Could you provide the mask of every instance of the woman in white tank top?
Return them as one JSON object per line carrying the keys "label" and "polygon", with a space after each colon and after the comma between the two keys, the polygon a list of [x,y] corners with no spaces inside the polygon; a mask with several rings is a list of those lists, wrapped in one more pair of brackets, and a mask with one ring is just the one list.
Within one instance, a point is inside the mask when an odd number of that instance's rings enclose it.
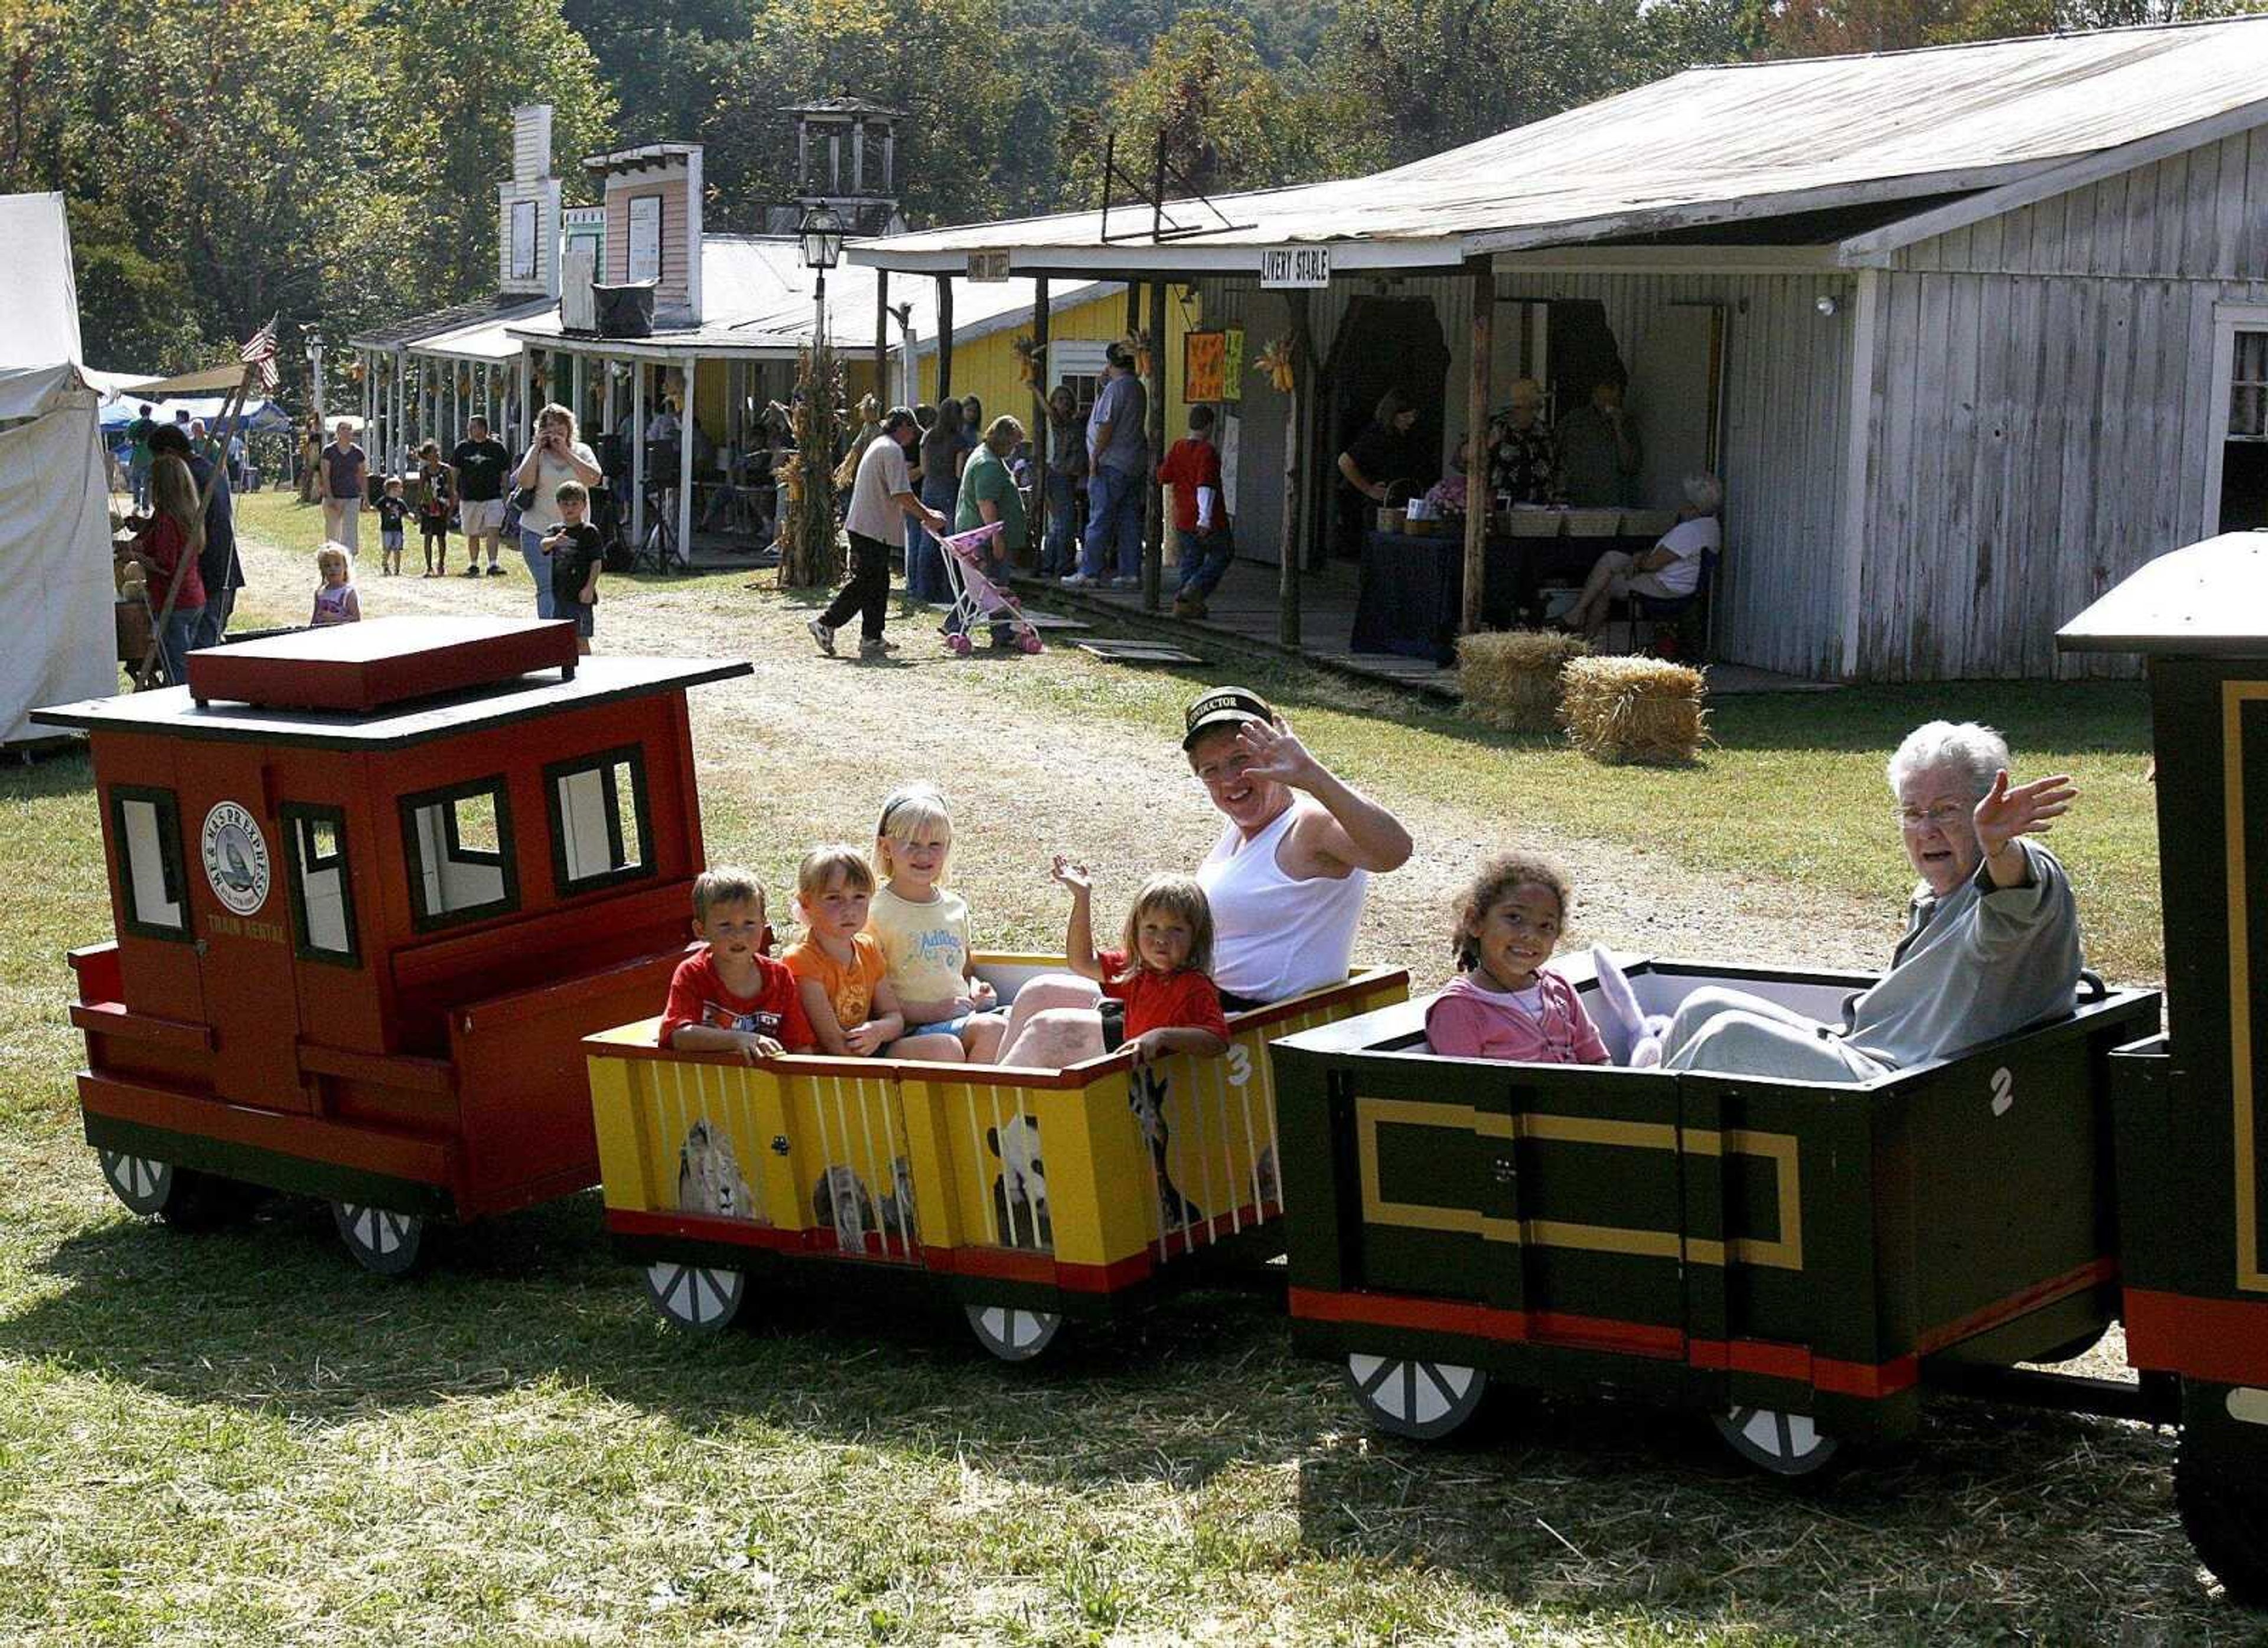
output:
{"label": "woman in white tank top", "polygon": [[[1311,754],[1258,694],[1227,686],[1202,694],[1186,710],[1183,751],[1228,827],[1197,872],[1211,902],[1215,932],[1213,979],[1232,1012],[1284,998],[1345,978],[1370,873],[1396,870],[1410,856],[1411,840],[1395,815],[1346,785]],[[1013,1004],[1000,1063],[1058,1069],[1101,1051],[1095,988],[1085,980],[1051,976],[1026,984]]]}

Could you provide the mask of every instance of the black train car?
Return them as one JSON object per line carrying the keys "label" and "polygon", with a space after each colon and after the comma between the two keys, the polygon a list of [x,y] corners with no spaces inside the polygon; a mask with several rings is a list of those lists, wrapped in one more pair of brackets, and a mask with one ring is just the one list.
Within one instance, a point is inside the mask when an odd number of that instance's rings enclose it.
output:
{"label": "black train car", "polygon": [[[2063,650],[2142,653],[2152,690],[2170,1030],[2149,992],[2083,992],[2071,1016],[1873,1081],[1823,1087],[1765,1078],[1440,1059],[1426,1049],[1418,1001],[1276,1041],[1294,1343],[1344,1365],[1356,1399],[1381,1428],[1425,1438],[1447,1434],[1472,1414],[1489,1384],[1631,1396],[1709,1413],[1734,1450],[1764,1468],[1799,1476],[1830,1463],[1839,1442],[1910,1436],[1928,1389],[2179,1425],[2176,1501],[2195,1549],[2235,1598],[2268,1604],[2268,533],[2236,533],[2161,556],[2064,629]],[[1642,961],[1630,970],[1642,1007],[1665,1012],[1697,984],[1722,981],[1830,1020],[1852,977]],[[2124,1321],[2133,1384],[2018,1366],[2074,1356],[2113,1321]]]}
{"label": "black train car", "polygon": [[2203,1558],[2235,1596],[2268,1603],[2268,1174],[2260,1144],[2268,1097],[2268,1036],[2256,1033],[2268,1002],[2268,533],[2227,534],[2155,559],[2097,601],[2058,636],[2063,651],[2138,652],[2146,659],[2152,701],[2169,1033],[2125,1048],[2110,1063],[2123,1301],[2129,1361],[2146,1373],[2177,1378],[2182,1434],[2175,1490],[2184,1527]]}

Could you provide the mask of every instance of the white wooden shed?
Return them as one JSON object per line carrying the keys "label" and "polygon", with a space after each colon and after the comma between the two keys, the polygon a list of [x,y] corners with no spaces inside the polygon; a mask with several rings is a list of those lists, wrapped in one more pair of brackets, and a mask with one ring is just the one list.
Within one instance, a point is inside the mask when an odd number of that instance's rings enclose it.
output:
{"label": "white wooden shed", "polygon": [[[1445,452],[1467,421],[1476,307],[1491,296],[1491,384],[1533,356],[1535,305],[1595,303],[1631,372],[1640,416],[1698,417],[1705,428],[1662,428],[1662,452],[1706,451],[1727,481],[1727,549],[1713,629],[1719,658],[1812,676],[1882,680],[2041,676],[2116,666],[2055,653],[2055,628],[2146,559],[2221,530],[2268,523],[2268,16],[1883,54],[1699,69],[1379,175],[1170,205],[1154,238],[1148,206],[1093,212],[916,233],[853,249],[854,260],[951,278],[976,254],[1005,253],[1016,274],[1197,283],[1205,324],[1243,327],[1254,354],[1302,310],[1322,367],[1361,356],[1360,317],[1399,298],[1428,302],[1445,344],[1440,395]],[[1240,548],[1271,559],[1287,508],[1301,512],[1290,542],[1315,542],[1327,451],[1285,489],[1285,440],[1329,441],[1254,377],[1238,411]],[[1330,285],[1297,297],[1261,285],[1268,250],[1328,246]]]}

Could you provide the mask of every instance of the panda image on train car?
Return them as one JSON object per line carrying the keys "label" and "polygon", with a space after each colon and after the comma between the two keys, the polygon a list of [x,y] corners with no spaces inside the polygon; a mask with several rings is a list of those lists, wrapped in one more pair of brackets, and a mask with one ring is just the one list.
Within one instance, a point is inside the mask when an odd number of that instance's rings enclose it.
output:
{"label": "panda image on train car", "polygon": [[1038,1123],[1028,1115],[1019,1115],[997,1127],[985,1129],[986,1144],[1001,1166],[992,1183],[993,1209],[1000,1238],[1005,1246],[1051,1250],[1054,1241]]}

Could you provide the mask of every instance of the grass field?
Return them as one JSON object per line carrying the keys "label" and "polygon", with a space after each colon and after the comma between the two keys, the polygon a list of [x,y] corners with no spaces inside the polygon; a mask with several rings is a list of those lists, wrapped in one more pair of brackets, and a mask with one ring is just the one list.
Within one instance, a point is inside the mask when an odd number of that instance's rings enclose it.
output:
{"label": "grass field", "polygon": [[[1020,1377],[981,1357],[957,1323],[894,1304],[764,1299],[755,1329],[698,1342],[664,1328],[603,1242],[594,1194],[500,1221],[451,1243],[431,1273],[404,1285],[356,1272],[313,1203],[272,1202],[248,1227],[183,1238],[112,1203],[77,1134],[63,951],[110,926],[86,765],[68,757],[0,775],[0,1641],[45,1643],[985,1642],[2237,1643],[2261,1634],[2201,1585],[2169,1505],[2170,1438],[2137,1427],[1944,1403],[1913,1450],[1863,1461],[1817,1498],[1745,1475],[1690,1423],[1603,1402],[1510,1415],[1473,1446],[1425,1450],[1366,1432],[1329,1368],[1290,1357],[1276,1306],[1256,1294],[1191,1295]],[[1874,945],[1904,889],[1879,763],[1895,738],[1927,714],[1984,710],[2013,734],[2029,769],[2069,765],[2089,796],[2058,841],[2082,887],[2095,954],[2122,979],[2161,973],[2145,711],[2134,688],[1931,688],[1725,702],[1714,752],[1684,773],[1623,772],[1295,671],[1239,663],[1355,781],[1475,842],[1535,828],[1599,843],[1600,877],[1723,893],[1785,884]],[[1128,790],[1196,677],[1130,673],[1057,653],[1030,666],[917,677],[845,667],[820,680],[847,721],[909,679],[955,715],[980,704],[1042,764],[1065,749],[1124,745]],[[757,656],[760,691],[785,695],[814,665],[792,652],[794,603],[724,578],[608,586],[601,644],[651,651],[729,629]],[[711,838],[777,865],[810,840],[810,798],[770,784],[759,747],[730,745],[712,710],[696,723]],[[248,529],[295,552],[256,549],[247,622],[297,620],[311,580],[309,512],[268,497],[245,501]],[[989,889],[990,924],[1016,943],[1051,937],[1061,903],[1030,878]],[[1038,856],[1035,815],[992,818],[987,842]],[[1396,960],[1438,979],[1440,958],[1412,937]]]}

